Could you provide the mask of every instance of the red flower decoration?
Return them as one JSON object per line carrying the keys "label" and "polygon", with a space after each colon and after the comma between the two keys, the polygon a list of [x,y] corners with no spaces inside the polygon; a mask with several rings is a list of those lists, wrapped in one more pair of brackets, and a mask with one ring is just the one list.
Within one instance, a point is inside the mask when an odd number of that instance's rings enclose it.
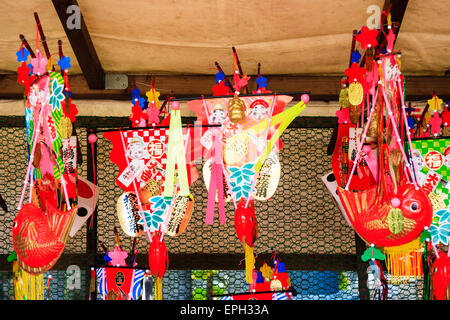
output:
{"label": "red flower decoration", "polygon": [[438,112],[434,112],[434,113],[430,120],[429,119],[429,123],[431,127],[431,133],[436,136],[438,135],[441,129],[442,122],[443,122]]}
{"label": "red flower decoration", "polygon": [[17,80],[19,84],[24,85],[25,82],[28,82],[29,78],[29,74],[31,70],[26,64],[25,62],[22,62],[21,66],[17,69],[18,78]]}
{"label": "red flower decoration", "polygon": [[378,30],[375,29],[371,30],[366,26],[365,25],[357,36],[356,34],[355,40],[360,43],[362,49],[365,49],[376,46],[378,42],[377,43]]}
{"label": "red flower decoration", "polygon": [[220,82],[212,87],[214,97],[215,96],[228,95],[229,93],[229,87],[225,85],[224,81],[220,81]]}
{"label": "red flower decoration", "polygon": [[66,116],[70,118],[71,122],[75,122],[76,118],[75,116],[79,113],[78,112],[76,105],[71,103],[71,99],[69,99],[69,111],[67,112],[66,104],[66,100],[63,100],[61,103],[62,108],[65,115]]}
{"label": "red flower decoration", "polygon": [[444,107],[444,109],[442,113],[442,118],[444,126],[450,126],[450,109],[449,111],[448,107]]}
{"label": "red flower decoration", "polygon": [[349,83],[356,82],[363,83],[363,80],[365,75],[367,71],[365,68],[361,67],[356,63],[352,63],[351,67],[346,69],[345,72],[345,73],[349,80]]}

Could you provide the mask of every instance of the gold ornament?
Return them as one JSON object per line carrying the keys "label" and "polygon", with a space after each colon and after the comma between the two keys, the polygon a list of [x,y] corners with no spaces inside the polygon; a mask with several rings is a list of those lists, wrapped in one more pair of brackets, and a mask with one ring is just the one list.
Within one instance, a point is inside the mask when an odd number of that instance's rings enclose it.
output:
{"label": "gold ornament", "polygon": [[339,96],[339,105],[343,108],[348,108],[349,106],[349,90],[346,86],[346,88],[341,89]]}
{"label": "gold ornament", "polygon": [[358,106],[362,103],[363,99],[363,89],[362,85],[358,82],[352,82],[349,87],[348,90],[348,98],[349,102],[351,105]]}
{"label": "gold ornament", "polygon": [[242,100],[236,95],[234,95],[233,99],[229,101],[228,107],[229,117],[230,121],[234,123],[240,123],[244,121],[246,116],[246,109],[245,102]]}
{"label": "gold ornament", "polygon": [[236,135],[228,138],[223,150],[223,159],[225,164],[230,165],[237,164],[243,161],[244,157],[247,155],[249,146],[249,137],[245,133],[240,135]]}
{"label": "gold ornament", "polygon": [[61,118],[60,123],[60,130],[61,138],[63,139],[67,139],[71,137],[73,129],[72,123],[69,117],[65,116]]}
{"label": "gold ornament", "polygon": [[141,187],[138,192],[139,198],[142,204],[145,205],[149,204],[149,199],[160,194],[161,192],[161,187],[162,181],[157,182],[153,179],[149,179],[144,187]]}

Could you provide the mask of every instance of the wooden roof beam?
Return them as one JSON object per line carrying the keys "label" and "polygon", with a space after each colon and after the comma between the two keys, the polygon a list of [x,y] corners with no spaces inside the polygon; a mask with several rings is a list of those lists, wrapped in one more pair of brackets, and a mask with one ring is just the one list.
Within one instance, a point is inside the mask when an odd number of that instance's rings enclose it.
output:
{"label": "wooden roof beam", "polygon": [[[52,2],[67,36],[82,71],[85,79],[90,89],[105,89],[105,73],[102,67],[84,20],[76,0],[52,0]],[[78,19],[79,24],[75,24],[75,28],[70,22],[69,18]],[[77,6],[71,8],[79,8],[74,13],[68,12],[68,6]],[[78,15],[74,17],[71,15]]]}

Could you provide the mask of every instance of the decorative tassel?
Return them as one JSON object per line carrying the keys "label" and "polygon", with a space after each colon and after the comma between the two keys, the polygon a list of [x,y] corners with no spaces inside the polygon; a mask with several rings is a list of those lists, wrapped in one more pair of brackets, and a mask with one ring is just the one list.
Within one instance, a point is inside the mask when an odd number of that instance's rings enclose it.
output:
{"label": "decorative tassel", "polygon": [[245,259],[246,273],[246,279],[247,283],[252,284],[253,282],[253,276],[252,278],[253,270],[255,265],[254,248],[249,246],[244,240]]}
{"label": "decorative tassel", "polygon": [[44,300],[43,274],[33,275],[20,268],[17,260],[13,262],[14,280],[14,294],[16,300]]}
{"label": "decorative tassel", "polygon": [[156,277],[155,282],[155,295],[154,293],[155,300],[162,300],[162,278],[158,277]]}
{"label": "decorative tassel", "polygon": [[405,284],[408,280],[412,278],[416,279],[421,277],[423,273],[422,264],[422,254],[421,249],[422,245],[419,238],[413,241],[404,245],[393,247],[387,247],[383,248],[386,258],[385,262],[387,270],[391,275],[391,279],[388,283],[398,284],[402,283]]}

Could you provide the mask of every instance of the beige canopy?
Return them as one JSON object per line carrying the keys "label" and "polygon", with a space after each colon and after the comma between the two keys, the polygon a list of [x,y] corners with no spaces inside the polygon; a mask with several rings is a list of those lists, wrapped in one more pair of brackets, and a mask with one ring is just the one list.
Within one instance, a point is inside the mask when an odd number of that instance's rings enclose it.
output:
{"label": "beige canopy", "polygon": [[[212,74],[216,72],[214,62],[218,61],[227,74],[232,72],[232,46],[236,46],[244,73],[255,74],[260,62],[262,74],[313,75],[341,75],[348,65],[352,31],[360,28],[374,17],[370,6],[378,6],[382,11],[384,0],[269,0],[265,1],[247,0],[196,0],[149,1],[145,0],[122,1],[118,0],[78,0],[79,5],[104,72],[116,72],[132,74]],[[395,48],[402,51],[404,73],[412,75],[443,75],[450,67],[450,25],[448,21],[450,10],[449,1],[429,0],[409,0]],[[52,53],[57,53],[57,40],[62,39],[64,54],[72,59],[71,74],[77,74],[81,71],[52,2],[48,0],[22,0],[18,1],[1,1],[0,6],[0,72],[15,72],[17,65],[15,53],[20,45],[19,34],[24,34],[34,49],[36,30],[33,12],[38,12]]]}

